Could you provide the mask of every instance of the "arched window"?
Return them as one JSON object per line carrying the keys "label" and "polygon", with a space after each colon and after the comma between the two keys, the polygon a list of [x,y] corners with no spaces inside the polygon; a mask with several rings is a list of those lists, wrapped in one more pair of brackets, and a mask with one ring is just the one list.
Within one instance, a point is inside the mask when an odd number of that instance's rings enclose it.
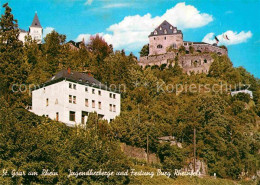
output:
{"label": "arched window", "polygon": [[160,44],[156,46],[158,47],[156,48],[160,48],[164,47]]}
{"label": "arched window", "polygon": [[155,35],[157,35],[157,31],[155,29],[154,34]]}
{"label": "arched window", "polygon": [[162,27],[158,28],[161,30],[162,30]]}
{"label": "arched window", "polygon": [[177,29],[174,29],[173,33],[177,33]]}
{"label": "arched window", "polygon": [[173,29],[172,25],[171,27],[170,25],[170,29]]}
{"label": "arched window", "polygon": [[167,34],[167,30],[165,28],[164,33],[165,34]]}

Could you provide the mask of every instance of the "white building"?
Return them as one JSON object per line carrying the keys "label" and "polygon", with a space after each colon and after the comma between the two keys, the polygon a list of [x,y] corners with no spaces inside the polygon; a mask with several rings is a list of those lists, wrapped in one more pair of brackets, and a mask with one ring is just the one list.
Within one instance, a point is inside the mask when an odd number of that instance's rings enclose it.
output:
{"label": "white building", "polygon": [[59,72],[48,81],[40,88],[32,91],[32,108],[31,112],[41,116],[45,115],[52,119],[66,123],[69,126],[73,126],[82,124],[84,125],[86,123],[89,113],[96,112],[100,118],[110,121],[120,114],[120,103],[121,95],[113,91],[108,90],[106,86],[103,85],[98,81],[89,75],[84,73],[75,72],[69,69],[67,70],[63,70]]}
{"label": "white building", "polygon": [[253,92],[249,90],[246,89],[244,90],[232,91],[231,94],[231,96],[237,95],[238,93],[242,93],[249,94],[251,99],[253,99]]}
{"label": "white building", "polygon": [[37,13],[36,12],[32,23],[30,27],[29,28],[29,32],[28,32],[24,30],[20,29],[19,40],[21,40],[24,44],[25,40],[25,36],[26,36],[30,35],[32,38],[32,40],[36,40],[38,44],[41,44],[42,42],[43,29],[40,23]]}

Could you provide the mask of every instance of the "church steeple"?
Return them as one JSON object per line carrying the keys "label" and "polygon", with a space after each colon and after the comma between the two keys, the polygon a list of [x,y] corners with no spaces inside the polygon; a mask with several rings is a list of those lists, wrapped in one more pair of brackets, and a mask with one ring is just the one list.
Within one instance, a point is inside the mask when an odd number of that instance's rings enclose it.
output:
{"label": "church steeple", "polygon": [[35,27],[42,28],[42,27],[39,20],[37,13],[36,11],[35,14],[35,15],[32,23],[30,27]]}

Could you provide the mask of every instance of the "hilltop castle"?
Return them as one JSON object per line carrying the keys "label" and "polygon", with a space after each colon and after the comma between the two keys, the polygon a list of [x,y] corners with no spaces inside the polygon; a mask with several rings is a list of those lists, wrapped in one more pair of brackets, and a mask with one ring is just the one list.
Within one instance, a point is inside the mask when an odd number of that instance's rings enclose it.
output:
{"label": "hilltop castle", "polygon": [[21,40],[24,44],[25,40],[25,37],[29,35],[32,37],[32,40],[36,40],[38,44],[41,44],[42,42],[43,29],[41,25],[38,17],[37,12],[36,12],[32,23],[30,27],[29,26],[29,31],[27,31],[20,29],[19,40]]}
{"label": "hilltop castle", "polygon": [[[181,30],[179,30],[165,20],[165,21],[160,24],[149,36],[149,52],[148,56],[144,56],[140,57],[139,65],[144,67],[150,65],[150,66],[155,65],[159,66],[163,64],[168,65],[177,59],[178,59],[178,64],[182,67],[184,72],[188,74],[192,72],[199,73],[208,73],[210,65],[213,61],[212,57],[211,57],[210,53],[216,53],[219,55],[227,55],[227,49],[220,47],[215,44],[212,45],[207,43],[201,42],[195,42],[183,41],[183,34]],[[185,54],[181,54],[179,51],[180,47],[184,49]]]}

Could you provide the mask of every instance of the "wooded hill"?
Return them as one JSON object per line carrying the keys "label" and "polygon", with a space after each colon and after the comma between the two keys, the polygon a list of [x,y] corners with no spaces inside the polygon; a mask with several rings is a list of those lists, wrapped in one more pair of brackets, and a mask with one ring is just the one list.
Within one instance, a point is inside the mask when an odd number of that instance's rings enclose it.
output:
{"label": "wooded hill", "polygon": [[[131,177],[126,176],[116,177],[92,176],[73,178],[68,178],[68,169],[75,171],[86,171],[90,169],[109,171],[122,171],[132,168],[134,163],[123,155],[119,146],[119,141],[134,146],[146,148],[146,140],[148,134],[150,151],[158,154],[161,163],[159,167],[166,171],[183,168],[193,156],[193,129],[196,128],[197,158],[205,161],[208,166],[209,175],[216,173],[218,177],[223,178],[238,179],[241,172],[247,172],[247,177],[252,177],[259,168],[259,127],[258,122],[260,114],[260,81],[241,67],[235,69],[228,57],[214,55],[214,61],[208,74],[193,74],[189,76],[182,73],[181,69],[176,65],[165,68],[165,66],[156,66],[143,69],[138,65],[136,57],[132,54],[126,55],[124,50],[114,51],[112,46],[107,44],[101,36],[92,36],[90,42],[74,51],[66,42],[66,36],[53,31],[45,37],[43,45],[38,45],[28,37],[25,44],[18,40],[19,31],[17,22],[12,15],[10,6],[4,4],[5,11],[0,20],[0,90],[1,96],[0,119],[0,169],[34,171],[41,173],[42,169],[48,169],[59,172],[59,176],[25,176],[13,178],[0,176],[0,181],[5,184],[34,183],[40,184],[47,183],[54,184],[59,182],[63,184],[87,184],[91,183],[116,184],[131,183]],[[28,91],[24,92],[12,92],[12,84],[41,84],[60,70],[68,67],[76,71],[83,71],[87,69],[95,78],[108,85],[113,84],[119,85],[124,84],[126,89],[122,94],[122,106],[121,115],[109,124],[103,120],[96,120],[95,114],[90,115],[87,124],[87,129],[73,128],[66,127],[63,123],[56,122],[44,117],[39,117],[29,112],[23,108],[31,103],[31,97]],[[228,92],[206,92],[204,88],[197,92],[166,92],[169,84],[196,85],[202,84],[211,87],[220,83],[231,85],[233,89],[238,84],[249,84],[254,96],[252,100],[246,95],[241,94],[232,98]],[[160,144],[157,138],[162,136],[173,136],[182,143],[183,149],[167,144]],[[158,83],[163,84],[161,89],[156,88]]]}

